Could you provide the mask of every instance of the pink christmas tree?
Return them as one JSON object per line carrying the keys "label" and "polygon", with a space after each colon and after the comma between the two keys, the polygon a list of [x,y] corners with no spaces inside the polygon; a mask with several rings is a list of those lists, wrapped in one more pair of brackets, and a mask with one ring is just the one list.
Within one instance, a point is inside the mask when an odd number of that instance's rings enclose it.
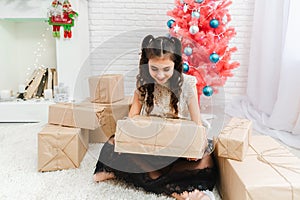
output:
{"label": "pink christmas tree", "polygon": [[213,93],[218,91],[218,88],[224,85],[228,77],[233,76],[231,70],[239,66],[239,62],[231,62],[231,54],[238,49],[235,47],[229,47],[229,42],[236,33],[234,28],[227,25],[231,21],[231,17],[228,11],[228,7],[232,2],[228,0],[175,0],[175,8],[167,13],[171,18],[167,23],[170,35],[181,39],[183,52],[182,52],[184,64],[183,65],[183,69],[185,73],[195,76],[197,79],[197,88],[199,100],[202,93],[206,96],[211,96]]}

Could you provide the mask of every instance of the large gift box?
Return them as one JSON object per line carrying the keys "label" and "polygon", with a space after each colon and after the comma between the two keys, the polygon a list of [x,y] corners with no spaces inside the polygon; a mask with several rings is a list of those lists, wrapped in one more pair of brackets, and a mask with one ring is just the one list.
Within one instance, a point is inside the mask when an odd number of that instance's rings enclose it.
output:
{"label": "large gift box", "polygon": [[217,157],[220,173],[220,182],[219,189],[223,200],[282,200],[280,199],[289,200],[295,200],[300,199],[300,159],[294,155],[272,138],[268,136],[253,136],[251,143],[246,156],[242,162],[221,157]]}
{"label": "large gift box", "polygon": [[94,130],[89,130],[89,143],[103,143],[107,142],[110,137],[115,133],[115,125],[114,127],[114,131],[111,129],[107,129],[109,130],[104,131],[102,127],[100,127]]}
{"label": "large gift box", "polygon": [[246,155],[249,146],[249,142],[251,138],[252,130],[252,123],[250,120],[237,118],[232,118],[229,122],[223,129],[215,141],[218,147],[216,150],[218,156],[237,160],[242,161]]}
{"label": "large gift box", "polygon": [[171,119],[149,116],[150,117],[142,116],[135,116],[135,117],[117,121],[117,129],[115,135],[115,152],[143,154],[180,157],[202,158],[207,142],[205,128],[196,124],[192,121],[177,119]]}
{"label": "large gift box", "polygon": [[105,75],[89,77],[89,86],[91,102],[98,103],[109,103],[118,101],[123,99],[124,97],[124,79],[122,74],[105,74]]}
{"label": "large gift box", "polygon": [[116,120],[117,120],[129,115],[128,114],[132,101],[132,96],[127,96],[120,101],[114,103],[108,104],[90,103],[92,102],[87,101],[76,104],[68,103],[60,103],[49,106],[48,123],[53,124],[72,127],[76,127],[84,129],[95,130],[100,128],[106,135],[110,135],[115,132],[116,124]]}
{"label": "large gift box", "polygon": [[45,171],[50,171],[66,169],[79,167],[80,163],[82,160],[88,148],[88,132],[77,128],[64,127],[55,125],[51,125],[48,124],[39,132],[38,137],[38,171],[44,172]]}

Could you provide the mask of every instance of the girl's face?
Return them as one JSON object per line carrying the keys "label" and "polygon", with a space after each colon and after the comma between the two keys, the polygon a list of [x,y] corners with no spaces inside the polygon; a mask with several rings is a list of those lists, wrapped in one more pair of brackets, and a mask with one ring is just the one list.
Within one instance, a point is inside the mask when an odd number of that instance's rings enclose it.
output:
{"label": "girl's face", "polygon": [[168,57],[165,57],[161,58],[155,58],[149,59],[149,63],[148,61],[149,67],[149,72],[151,76],[156,82],[157,83],[162,85],[166,83],[172,77],[174,70],[174,62]]}

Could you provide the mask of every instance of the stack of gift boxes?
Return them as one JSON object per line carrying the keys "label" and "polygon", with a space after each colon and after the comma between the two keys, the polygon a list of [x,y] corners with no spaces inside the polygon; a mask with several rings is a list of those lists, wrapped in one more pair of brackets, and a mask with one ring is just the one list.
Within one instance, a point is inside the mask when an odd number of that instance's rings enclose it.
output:
{"label": "stack of gift boxes", "polygon": [[132,97],[130,96],[124,96],[124,80],[123,75],[117,74],[106,74],[108,75],[94,76],[89,78],[89,83],[90,97],[84,101],[79,103],[59,103],[49,106],[49,111],[48,124],[42,129],[38,135],[38,172],[50,171],[73,168],[78,168],[88,148],[88,143],[96,143],[105,142],[115,133],[116,127],[116,121],[127,116],[131,105]]}
{"label": "stack of gift boxes", "polygon": [[[123,119],[129,113],[132,97],[124,97],[124,84],[123,75],[114,75],[89,77],[90,98],[83,102],[77,104],[67,103],[60,103],[50,106],[48,123],[38,135],[38,171],[51,171],[78,167],[88,148],[88,143],[104,142],[115,133],[115,151],[119,152],[186,157],[192,157],[201,158],[206,144],[206,132],[204,128],[186,120],[138,116],[131,118]],[[214,141],[216,147],[214,152],[219,170],[220,177],[218,187],[222,200],[260,200],[289,199],[293,200],[300,199],[300,159],[293,155],[284,147],[269,136],[252,136],[252,122],[246,119],[232,118]]]}
{"label": "stack of gift boxes", "polygon": [[222,200],[261,200],[288,199],[293,200],[300,199],[300,159],[295,156],[279,143],[271,137],[267,136],[252,135],[252,122],[246,119],[232,118],[227,126],[221,132],[218,137],[214,140],[216,149],[214,151],[219,169],[220,175],[220,180],[218,186]]}

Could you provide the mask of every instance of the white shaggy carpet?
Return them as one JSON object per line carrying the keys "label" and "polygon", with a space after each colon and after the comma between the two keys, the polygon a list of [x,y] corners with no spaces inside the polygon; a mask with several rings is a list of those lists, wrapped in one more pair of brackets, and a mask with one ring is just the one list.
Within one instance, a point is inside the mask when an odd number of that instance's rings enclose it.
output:
{"label": "white shaggy carpet", "polygon": [[[135,200],[139,199],[156,200],[171,200],[172,198],[165,196],[159,196],[134,189],[116,181],[109,181],[98,183],[94,183],[92,179],[95,164],[97,160],[101,146],[101,144],[90,144],[89,149],[80,165],[79,169],[71,169],[59,171],[41,173],[37,171],[37,135],[44,125],[43,123],[0,123],[0,200],[7,200],[15,199],[30,200],[35,199],[42,200],[47,199],[72,200],[76,199],[85,200],[103,199],[120,200]],[[221,200],[215,189],[214,192],[217,200]]]}

